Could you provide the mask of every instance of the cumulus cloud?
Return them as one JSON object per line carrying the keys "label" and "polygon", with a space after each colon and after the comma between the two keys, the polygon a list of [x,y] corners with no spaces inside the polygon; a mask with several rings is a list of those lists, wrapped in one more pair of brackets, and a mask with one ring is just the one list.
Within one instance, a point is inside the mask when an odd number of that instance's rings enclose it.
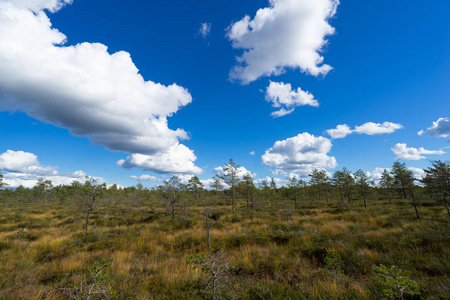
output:
{"label": "cumulus cloud", "polygon": [[255,155],[255,151],[251,151],[249,154],[253,156]]}
{"label": "cumulus cloud", "polygon": [[[373,179],[376,185],[379,185],[379,182],[385,169],[389,172],[393,171],[392,170],[391,168],[383,168],[377,167],[371,172],[367,172],[369,176]],[[413,172],[413,177],[417,179],[417,180],[421,180],[425,175],[425,171],[423,169],[414,167],[408,167],[407,169]]]}
{"label": "cumulus cloud", "polygon": [[423,169],[414,167],[409,167],[407,168],[413,172],[414,179],[415,177],[418,180],[420,180],[424,178],[425,176],[425,171]]}
{"label": "cumulus cloud", "polygon": [[345,124],[341,124],[343,125],[336,125],[338,126],[334,129],[330,129],[326,130],[326,132],[331,138],[336,139],[343,138],[352,133],[353,133],[353,129],[352,131],[349,126]]}
{"label": "cumulus cloud", "polygon": [[277,108],[281,108],[280,110],[276,111],[271,114],[274,117],[280,117],[284,115],[292,113],[294,111],[295,107],[308,105],[311,106],[318,107],[319,103],[314,97],[311,93],[303,91],[300,87],[293,91],[291,84],[288,83],[286,84],[282,82],[274,82],[270,81],[270,83],[266,90],[265,100],[272,103],[272,107]]}
{"label": "cumulus cloud", "polygon": [[389,171],[390,173],[391,169],[389,168],[383,168],[377,167],[371,172],[367,172],[370,177],[378,184],[380,179],[381,179],[383,173],[385,169]]}
{"label": "cumulus cloud", "polygon": [[[250,175],[253,179],[258,174],[254,173],[253,173],[242,166],[240,166],[237,171],[237,174],[238,178],[242,180],[243,177],[247,175]],[[214,167],[214,172],[216,175],[223,176],[225,173],[224,168],[226,167],[224,166],[220,166],[215,168]]]}
{"label": "cumulus cloud", "polygon": [[202,36],[205,40],[210,33],[212,25],[211,23],[201,23],[200,29],[198,30],[198,34]]}
{"label": "cumulus cloud", "polygon": [[264,178],[260,178],[255,180],[254,183],[257,185],[261,185],[265,182],[268,186],[272,182],[272,178],[273,179],[277,187],[278,188],[285,185],[287,182],[287,180],[286,179],[282,179],[275,177],[271,177],[267,176]]}
{"label": "cumulus cloud", "polygon": [[153,171],[162,174],[200,174],[204,171],[193,163],[197,158],[192,150],[181,144],[177,144],[170,147],[165,151],[153,155],[137,154],[133,154],[125,159],[117,161],[117,165],[118,165],[127,169],[136,168],[141,168],[147,171]]}
{"label": "cumulus cloud", "polygon": [[[46,9],[50,11],[51,12],[55,12],[62,8],[65,4],[70,4],[74,1],[72,0],[13,0],[14,5],[19,8],[24,9],[28,9],[34,12],[38,12]],[[6,0],[1,0],[4,1]]]}
{"label": "cumulus cloud", "polygon": [[327,153],[331,150],[332,144],[330,140],[322,136],[316,137],[315,136],[305,132],[293,137],[280,141],[278,141],[262,155],[262,160],[264,164],[275,168],[276,172],[287,174],[289,172],[293,173],[306,174],[310,173],[315,168],[335,168],[337,164],[335,157],[328,156]]}
{"label": "cumulus cloud", "polygon": [[8,150],[0,155],[0,170],[18,173],[27,173],[37,175],[53,175],[57,174],[56,167],[45,166],[41,166],[38,160],[36,155],[28,152]]}
{"label": "cumulus cloud", "polygon": [[106,46],[99,43],[83,43],[71,46],[65,46],[67,37],[56,29],[52,25],[44,9],[55,12],[65,4],[70,4],[71,0],[19,0],[11,1],[1,0],[0,5],[0,82],[0,111],[21,111],[34,118],[67,129],[74,135],[87,138],[93,143],[112,150],[134,154],[156,155],[179,143],[180,140],[188,138],[188,134],[182,129],[171,130],[166,119],[193,100],[187,89],[174,84],[167,86],[150,81],[145,81],[132,61],[129,53],[122,51],[110,54]]}
{"label": "cumulus cloud", "polygon": [[364,134],[369,135],[384,134],[388,134],[392,133],[397,130],[404,127],[400,124],[390,122],[378,123],[371,122],[367,122],[360,126],[357,126],[352,130],[348,125],[344,124],[339,125],[334,129],[329,129],[325,131],[330,137],[334,139],[343,138],[353,133]]}
{"label": "cumulus cloud", "polygon": [[441,150],[427,150],[422,147],[419,148],[419,149],[411,147],[407,147],[407,143],[397,143],[391,150],[397,155],[396,159],[414,160],[418,160],[426,158],[426,157],[422,155],[441,155],[447,153]]}
{"label": "cumulus cloud", "polygon": [[[393,171],[392,170],[391,168],[384,168],[376,167],[372,172],[368,172],[369,176],[373,179],[376,185],[380,185],[380,180],[385,169],[389,172]],[[408,167],[407,169],[413,172],[413,177],[418,180],[422,180],[425,175],[425,171],[423,169],[414,167]]]}
{"label": "cumulus cloud", "polygon": [[355,133],[362,134],[372,135],[381,134],[388,134],[392,133],[397,130],[403,128],[402,124],[398,124],[390,122],[385,122],[381,124],[379,123],[368,122],[360,126],[356,126],[354,130]]}
{"label": "cumulus cloud", "polygon": [[427,131],[422,130],[418,132],[418,135],[422,136],[426,133],[431,136],[441,138],[446,138],[450,136],[450,118],[446,117],[447,118],[440,118],[435,122],[433,122],[433,125],[425,130]]}
{"label": "cumulus cloud", "polygon": [[[66,185],[70,184],[74,181],[85,182],[86,173],[80,170],[72,173],[61,174],[57,171],[57,167],[45,166],[41,165],[36,155],[28,152],[8,150],[0,155],[0,170],[5,171],[4,180],[8,187],[17,187],[21,185],[28,188],[31,188],[35,186],[40,178],[52,181],[53,185]],[[105,181],[101,178],[97,178],[101,182]]]}
{"label": "cumulus cloud", "polygon": [[132,179],[134,179],[138,181],[157,182],[162,181],[154,176],[153,176],[146,174],[144,174],[140,176],[137,176],[133,175],[129,177]]}
{"label": "cumulus cloud", "polygon": [[232,43],[232,47],[236,49],[243,49],[244,53],[237,58],[237,63],[230,72],[230,78],[239,80],[245,84],[253,81],[262,76],[278,75],[283,73],[286,68],[299,69],[303,72],[314,76],[327,74],[333,67],[323,63],[324,58],[319,53],[323,50],[327,43],[326,37],[333,34],[335,30],[328,22],[330,18],[334,16],[339,2],[338,0],[269,0],[270,7],[259,9],[253,19],[247,15],[239,21],[232,24],[227,30],[227,36]]}
{"label": "cumulus cloud", "polygon": [[[247,169],[243,166],[239,166],[237,172],[237,176],[239,180],[243,180],[243,177],[249,175],[253,178],[254,180],[257,175],[256,173],[253,173]],[[220,176],[224,176],[225,174],[225,170],[224,172],[225,164],[224,166],[220,166],[216,167],[213,169],[214,174]],[[204,182],[205,186],[208,186],[208,189],[212,189],[211,185],[213,182],[212,178],[209,180],[201,181]],[[223,187],[223,189],[229,189],[230,187],[229,185],[222,180],[221,180]]]}
{"label": "cumulus cloud", "polygon": [[[209,190],[214,189],[212,186],[212,185],[214,182],[214,180],[212,179],[206,179],[204,180],[200,180],[200,181],[205,189]],[[224,183],[223,184],[224,186]]]}

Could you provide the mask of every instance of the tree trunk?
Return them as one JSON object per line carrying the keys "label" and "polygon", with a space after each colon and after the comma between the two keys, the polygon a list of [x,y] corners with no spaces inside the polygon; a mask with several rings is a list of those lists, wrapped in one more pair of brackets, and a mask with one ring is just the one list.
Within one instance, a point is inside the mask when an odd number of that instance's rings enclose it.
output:
{"label": "tree trunk", "polygon": [[88,232],[88,228],[89,222],[90,214],[92,210],[92,207],[90,210],[89,208],[87,214],[86,218],[85,231],[86,234]]}
{"label": "tree trunk", "polygon": [[251,201],[251,207],[253,211],[254,208],[254,196],[252,196]]}
{"label": "tree trunk", "polygon": [[447,211],[449,218],[450,216],[450,212],[447,199],[448,198],[444,197],[444,201]]}
{"label": "tree trunk", "polygon": [[364,202],[365,210],[367,210],[366,200],[366,196],[365,193],[363,194]]}
{"label": "tree trunk", "polygon": [[340,185],[339,189],[340,191],[342,204],[345,209],[344,196],[344,195],[342,187]]}
{"label": "tree trunk", "polygon": [[247,187],[247,211],[249,208],[250,195],[249,197],[250,194],[249,191],[249,187]]}
{"label": "tree trunk", "polygon": [[407,199],[406,189],[403,182],[401,183],[404,197],[404,199]]}
{"label": "tree trunk", "polygon": [[208,226],[208,237],[207,235],[208,241],[208,248],[210,248],[210,229]]}
{"label": "tree trunk", "polygon": [[297,209],[297,196],[295,193],[294,198],[294,208]]}
{"label": "tree trunk", "polygon": [[234,203],[235,205],[234,201],[235,203],[234,194],[234,186],[231,187],[232,195],[232,213],[235,214],[235,207]]}
{"label": "tree trunk", "polygon": [[172,202],[172,219],[175,220],[175,202]]}
{"label": "tree trunk", "polygon": [[89,204],[88,205],[86,201],[85,204],[87,204],[87,210],[88,208],[86,219],[86,225],[85,230],[86,234],[88,232],[89,218],[91,213],[94,208],[95,200],[96,197],[95,192],[94,192],[92,196],[92,203]]}
{"label": "tree trunk", "polygon": [[212,288],[213,292],[212,296],[212,300],[216,300],[217,299],[216,296],[216,274],[213,273],[212,284]]}
{"label": "tree trunk", "polygon": [[414,206],[417,219],[419,220],[420,218],[418,210],[415,199],[414,195],[411,188],[409,188],[410,193],[413,201]]}

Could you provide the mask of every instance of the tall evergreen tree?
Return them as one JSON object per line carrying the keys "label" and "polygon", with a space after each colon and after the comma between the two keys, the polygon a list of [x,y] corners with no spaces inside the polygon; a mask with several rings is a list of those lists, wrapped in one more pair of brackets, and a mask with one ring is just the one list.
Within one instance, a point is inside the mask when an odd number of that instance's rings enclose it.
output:
{"label": "tall evergreen tree", "polygon": [[182,184],[180,180],[177,176],[172,176],[171,178],[164,182],[162,186],[162,190],[164,191],[164,195],[167,201],[166,200],[166,205],[171,215],[173,220],[175,219],[177,203],[178,203],[180,199],[180,195],[179,194],[183,188]]}
{"label": "tall evergreen tree", "polygon": [[315,168],[308,176],[311,178],[310,183],[317,188],[319,199],[322,194],[325,195],[326,201],[328,205],[329,203],[328,192],[328,188],[330,183],[330,179],[328,175],[327,174],[326,170],[322,169],[323,170],[319,170]]}
{"label": "tall evergreen tree", "polygon": [[404,199],[407,199],[407,192],[408,190],[412,199],[417,219],[421,219],[420,218],[415,198],[413,188],[414,190],[414,183],[415,179],[412,171],[406,168],[406,164],[398,161],[393,163],[392,172],[394,179],[395,184],[401,189],[403,193]]}
{"label": "tall evergreen tree", "polygon": [[370,175],[369,177],[363,170],[360,169],[355,172],[355,181],[359,191],[360,195],[363,197],[364,201],[364,206],[366,210],[367,208],[366,200],[369,192]]}
{"label": "tall evergreen tree", "polygon": [[443,202],[447,210],[448,215],[450,218],[450,212],[448,202],[450,195],[450,163],[438,160],[436,161],[432,161],[432,166],[424,170],[426,174],[422,181],[428,189],[433,195],[437,195],[438,199]]}
{"label": "tall evergreen tree", "polygon": [[240,180],[238,176],[239,165],[236,164],[232,158],[230,158],[229,162],[225,164],[223,179],[230,187],[232,198],[232,213],[235,214],[235,187],[239,182]]}
{"label": "tall evergreen tree", "polygon": [[384,169],[380,181],[380,186],[386,191],[388,196],[389,202],[390,204],[392,201],[392,189],[395,185],[394,179],[391,174],[387,169]]}
{"label": "tall evergreen tree", "polygon": [[217,175],[215,175],[212,180],[213,180],[211,186],[212,187],[216,190],[216,202],[218,199],[219,191],[221,191],[224,187],[222,179]]}
{"label": "tall evergreen tree", "polygon": [[305,183],[302,179],[298,179],[294,177],[292,177],[287,184],[287,186],[291,192],[291,195],[294,201],[294,208],[297,209],[298,207],[298,201],[300,189],[305,187]]}
{"label": "tall evergreen tree", "polygon": [[349,205],[351,202],[351,189],[354,184],[354,179],[352,176],[351,172],[345,167],[341,170],[336,170],[334,174],[333,175],[333,183],[334,183],[336,187],[338,187],[341,196],[341,200],[344,207],[345,206],[344,201],[344,196],[347,196]]}
{"label": "tall evergreen tree", "polygon": [[6,185],[6,184],[3,180],[3,175],[0,171],[0,188]]}
{"label": "tall evergreen tree", "polygon": [[253,197],[252,191],[253,191],[255,187],[253,181],[253,179],[250,173],[248,173],[242,177],[246,187],[247,209],[251,208],[250,207],[250,198],[251,200],[251,206],[252,210],[254,208]]}
{"label": "tall evergreen tree", "polygon": [[91,214],[94,208],[97,199],[103,192],[105,187],[104,183],[100,185],[97,178],[87,176],[85,177],[86,181],[83,187],[85,194],[85,200],[84,204],[86,211],[86,217],[85,232],[88,232],[89,220]]}
{"label": "tall evergreen tree", "polygon": [[194,193],[194,198],[197,202],[198,195],[199,193],[203,188],[203,184],[202,184],[197,176],[193,176],[189,179],[188,183],[188,187],[190,191]]}

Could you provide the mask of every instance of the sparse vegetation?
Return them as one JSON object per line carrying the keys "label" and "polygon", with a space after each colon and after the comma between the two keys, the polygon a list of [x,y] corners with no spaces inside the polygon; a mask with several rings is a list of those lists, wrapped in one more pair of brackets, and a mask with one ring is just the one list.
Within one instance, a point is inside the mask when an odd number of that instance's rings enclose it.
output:
{"label": "sparse vegetation", "polygon": [[[270,188],[267,184],[257,188],[245,181],[236,185],[234,191],[217,189],[212,191],[184,186],[175,177],[152,191],[144,188],[107,189],[100,186],[101,192],[96,193],[95,208],[89,212],[89,231],[86,231],[86,211],[82,209],[90,184],[55,187],[47,194],[27,189],[1,190],[3,212],[0,217],[0,299],[88,299],[89,293],[92,299],[378,299],[448,299],[450,292],[450,224],[441,185],[430,183],[430,187],[390,184],[383,188],[357,183],[353,185],[348,178],[348,170],[344,170],[345,176],[334,176],[337,187],[319,180],[320,187],[293,182],[287,187]],[[408,189],[413,189],[420,216],[418,220]],[[176,190],[170,183],[176,181]],[[235,213],[232,208],[233,194]]]}

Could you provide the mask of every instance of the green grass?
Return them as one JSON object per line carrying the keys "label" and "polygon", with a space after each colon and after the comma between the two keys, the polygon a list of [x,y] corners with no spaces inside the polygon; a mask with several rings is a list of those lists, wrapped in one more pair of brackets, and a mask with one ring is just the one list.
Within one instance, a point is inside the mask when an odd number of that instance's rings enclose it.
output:
{"label": "green grass", "polygon": [[[344,210],[336,200],[331,204],[309,202],[297,210],[292,209],[286,214],[286,207],[294,204],[280,199],[258,205],[255,211],[246,210],[244,200],[238,202],[235,216],[231,214],[231,207],[224,205],[213,207],[210,216],[215,225],[211,229],[211,248],[223,250],[223,263],[228,262],[228,270],[219,290],[220,297],[227,299],[376,299],[393,297],[385,286],[389,284],[377,268],[382,265],[407,275],[403,281],[417,288],[417,294],[405,294],[404,299],[450,299],[450,221],[442,206],[420,206],[421,220],[416,220],[413,209],[400,200],[390,205],[383,201],[370,200],[367,212],[358,200]],[[25,203],[18,205],[4,205],[0,220],[0,299],[67,299],[67,294],[62,290],[73,288],[95,268],[102,266],[101,277],[96,283],[114,299],[211,299],[211,291],[205,288],[208,273],[189,261],[188,257],[199,254],[208,255],[204,210],[205,206],[188,206],[185,215],[178,214],[175,221],[165,213],[164,206],[155,201],[150,204],[130,207],[124,199],[119,204],[104,198],[94,210],[88,233],[84,232],[84,214],[76,205]]]}

